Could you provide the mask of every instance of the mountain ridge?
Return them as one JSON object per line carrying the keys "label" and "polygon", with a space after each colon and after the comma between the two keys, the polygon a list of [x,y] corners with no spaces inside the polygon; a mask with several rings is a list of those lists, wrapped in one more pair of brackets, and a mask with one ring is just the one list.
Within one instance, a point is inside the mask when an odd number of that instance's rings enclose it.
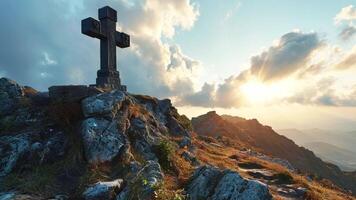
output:
{"label": "mountain ridge", "polygon": [[[311,173],[331,180],[341,187],[345,187],[351,190],[356,191],[355,179],[349,177],[340,170],[337,166],[324,162],[319,158],[315,156],[313,152],[303,147],[300,147],[291,140],[284,136],[277,134],[271,127],[262,125],[255,119],[247,120],[240,117],[236,117],[225,115],[220,116],[215,113],[217,112],[211,112],[192,119],[193,126],[198,135],[219,136],[223,136],[232,137],[233,139],[237,139],[263,153],[288,160],[293,166],[305,173]],[[254,141],[244,140],[242,138],[248,138],[248,136],[254,138]],[[219,127],[223,123],[225,127],[229,125],[229,129]],[[214,125],[214,121],[219,121],[220,123]],[[206,124],[210,124],[209,128],[205,128]],[[237,128],[236,132],[233,128]]]}

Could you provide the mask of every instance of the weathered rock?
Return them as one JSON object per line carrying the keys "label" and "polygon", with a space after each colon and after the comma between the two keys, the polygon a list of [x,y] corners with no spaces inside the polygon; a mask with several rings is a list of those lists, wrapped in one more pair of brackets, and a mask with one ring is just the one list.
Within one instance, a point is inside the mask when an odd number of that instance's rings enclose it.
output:
{"label": "weathered rock", "polygon": [[221,174],[220,170],[218,168],[210,166],[202,166],[196,170],[190,180],[190,182],[186,190],[188,195],[188,200],[195,200],[206,199],[210,196],[213,191],[218,180]]}
{"label": "weathered rock", "polygon": [[15,136],[6,136],[0,137],[0,156],[1,154],[0,161],[0,176],[4,176],[8,174],[16,167],[17,163],[21,157],[23,157],[26,153],[30,151],[30,147],[31,143],[30,140],[27,135],[23,134]]}
{"label": "weathered rock", "polygon": [[19,194],[15,191],[11,191],[9,192],[4,192],[0,193],[0,200],[37,200],[41,199],[40,197],[31,195],[23,194]]}
{"label": "weathered rock", "polygon": [[272,199],[268,189],[267,185],[257,181],[243,179],[238,173],[228,170],[223,173],[223,177],[220,180],[215,189],[214,194],[211,198],[213,200],[235,200],[239,199],[244,200],[265,200]]}
{"label": "weathered rock", "polygon": [[191,138],[186,136],[179,142],[179,147],[181,148],[190,147],[192,145],[191,140]]}
{"label": "weathered rock", "polygon": [[103,200],[103,199],[107,200],[114,199],[116,195],[116,194],[121,188],[123,184],[123,180],[122,179],[118,179],[110,182],[99,182],[91,186],[84,191],[83,195],[82,195],[84,199],[89,200]]}
{"label": "weathered rock", "polygon": [[62,194],[58,195],[55,195],[54,198],[50,199],[51,200],[66,200],[70,198],[66,195],[60,195]]}
{"label": "weathered rock", "polygon": [[20,99],[24,96],[24,88],[14,81],[7,78],[0,78],[0,115],[4,115],[9,113],[16,108],[17,104],[18,104]]}
{"label": "weathered rock", "polygon": [[209,166],[204,166],[197,169],[191,178],[190,182],[187,187],[188,200],[197,200],[201,199],[218,200],[235,200],[239,199],[244,200],[266,200],[271,199],[268,188],[265,184],[255,181],[247,180],[243,178],[237,173],[229,170],[221,171],[215,167]]}
{"label": "weathered rock", "polygon": [[100,163],[110,161],[114,158],[118,156],[126,143],[124,135],[119,131],[116,123],[109,121],[105,119],[97,118],[88,118],[82,122],[81,134],[82,136],[84,146],[84,150],[86,158],[90,163]]}
{"label": "weathered rock", "polygon": [[56,161],[60,158],[64,156],[66,150],[67,144],[67,139],[64,133],[60,131],[56,131],[52,129],[49,129],[47,133],[43,133],[39,136],[43,137],[47,137],[47,138],[40,140],[33,140],[31,146],[29,154],[27,159],[28,163],[32,163],[33,165],[40,164],[48,163],[52,163]]}
{"label": "weathered rock", "polygon": [[177,119],[172,116],[169,116],[168,119],[167,127],[169,128],[171,134],[181,136],[186,136],[190,137],[190,135],[188,131],[189,130],[187,130],[179,123]]}
{"label": "weathered rock", "polygon": [[189,162],[194,166],[196,166],[200,165],[200,163],[196,157],[191,153],[187,151],[184,151],[181,155],[185,160]]}
{"label": "weathered rock", "polygon": [[112,90],[114,91],[99,94],[94,96],[91,96],[82,100],[82,108],[84,116],[88,117],[91,116],[106,114],[110,113],[116,106],[118,110],[121,106],[121,102],[125,100],[125,96],[126,96],[124,92],[117,90]]}
{"label": "weathered rock", "polygon": [[51,130],[41,132],[33,131],[23,133],[15,135],[4,136],[0,137],[0,176],[6,175],[18,166],[32,165],[34,166],[52,162],[56,161],[64,155],[67,145],[67,139],[63,132],[57,130],[49,129]]}
{"label": "weathered rock", "polygon": [[150,199],[154,191],[154,187],[163,179],[163,173],[159,164],[155,161],[148,161],[146,165],[139,171],[138,171],[136,176],[131,180],[122,192],[117,196],[116,200],[137,199]]}
{"label": "weathered rock", "polygon": [[89,87],[85,85],[65,85],[61,86],[53,86],[48,89],[49,91],[49,96],[52,102],[77,102],[89,96],[91,96],[102,92],[102,91],[94,87]]}
{"label": "weathered rock", "polygon": [[0,200],[13,200],[16,194],[13,192],[4,192],[0,193]]}
{"label": "weathered rock", "polygon": [[157,161],[158,160],[156,156],[152,151],[151,147],[146,141],[137,139],[134,143],[133,146],[138,153],[146,160],[153,160]]}

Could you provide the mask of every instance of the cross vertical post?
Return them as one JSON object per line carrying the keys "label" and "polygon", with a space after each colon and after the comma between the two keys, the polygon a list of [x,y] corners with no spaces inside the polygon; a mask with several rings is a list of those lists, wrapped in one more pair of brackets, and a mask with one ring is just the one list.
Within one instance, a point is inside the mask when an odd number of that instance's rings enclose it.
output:
{"label": "cross vertical post", "polygon": [[100,22],[92,18],[87,18],[82,21],[82,33],[91,37],[100,39],[100,68],[97,73],[96,86],[98,87],[114,89],[118,89],[126,91],[126,86],[122,85],[120,80],[119,73],[117,70],[116,50],[116,46],[119,46],[121,48],[125,48],[130,46],[130,36],[124,33],[116,31],[117,14],[116,10],[113,9],[108,6],[99,9],[98,14]]}

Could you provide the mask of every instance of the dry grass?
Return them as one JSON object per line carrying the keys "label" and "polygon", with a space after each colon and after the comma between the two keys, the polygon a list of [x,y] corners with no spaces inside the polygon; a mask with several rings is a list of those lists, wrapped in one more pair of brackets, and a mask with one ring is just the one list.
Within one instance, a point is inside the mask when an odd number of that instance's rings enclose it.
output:
{"label": "dry grass", "polygon": [[[293,177],[296,187],[303,187],[308,189],[308,191],[305,198],[309,200],[356,200],[355,198],[334,186],[330,185],[324,182],[308,181],[305,176],[294,173],[289,172],[289,170],[282,166],[278,164],[270,162],[254,157],[243,154],[239,154],[238,149],[231,146],[229,146],[222,148],[212,145],[200,140],[195,139],[191,141],[193,141],[194,145],[198,148],[196,155],[198,159],[204,163],[216,166],[222,169],[230,169],[239,172],[243,177],[252,178],[244,170],[240,170],[236,163],[241,162],[250,162],[257,163],[261,165],[267,169],[275,172],[285,174],[283,173],[289,174]],[[274,199],[284,199],[275,190],[270,188],[270,191]],[[228,158],[232,155],[237,155],[238,160]]]}

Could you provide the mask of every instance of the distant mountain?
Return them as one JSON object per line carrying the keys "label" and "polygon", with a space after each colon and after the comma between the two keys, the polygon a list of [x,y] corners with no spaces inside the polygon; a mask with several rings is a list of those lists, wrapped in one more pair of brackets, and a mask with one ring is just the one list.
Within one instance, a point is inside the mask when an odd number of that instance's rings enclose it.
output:
{"label": "distant mountain", "polygon": [[297,144],[301,146],[306,143],[315,142],[322,142],[334,145],[335,146],[341,147],[350,151],[355,152],[356,152],[356,131],[348,132],[336,131],[317,129],[307,129],[303,130],[291,129],[284,129],[275,131],[291,139]]}
{"label": "distant mountain", "polygon": [[297,144],[300,146],[303,144],[314,141],[318,141],[317,138],[312,135],[306,133],[301,131],[302,130],[294,129],[280,129],[282,130],[277,130],[276,132],[287,137],[288,138],[292,140]]}
{"label": "distant mountain", "polygon": [[305,143],[303,146],[314,152],[314,153],[325,161],[330,162],[339,166],[342,170],[347,171],[355,171],[356,169],[356,153],[340,147],[330,144],[322,142],[312,142],[308,143]]}
{"label": "distant mountain", "polygon": [[247,146],[254,150],[258,151],[262,153],[287,160],[296,168],[305,173],[310,173],[331,180],[336,184],[344,188],[352,190],[356,193],[356,177],[352,177],[347,175],[334,165],[323,161],[319,158],[311,151],[297,145],[291,140],[284,136],[277,134],[271,127],[260,124],[256,119],[248,120],[243,118],[225,115],[220,116],[213,111],[192,119],[192,122],[194,130],[197,134],[207,136],[222,136],[229,137],[240,142],[243,146]]}

